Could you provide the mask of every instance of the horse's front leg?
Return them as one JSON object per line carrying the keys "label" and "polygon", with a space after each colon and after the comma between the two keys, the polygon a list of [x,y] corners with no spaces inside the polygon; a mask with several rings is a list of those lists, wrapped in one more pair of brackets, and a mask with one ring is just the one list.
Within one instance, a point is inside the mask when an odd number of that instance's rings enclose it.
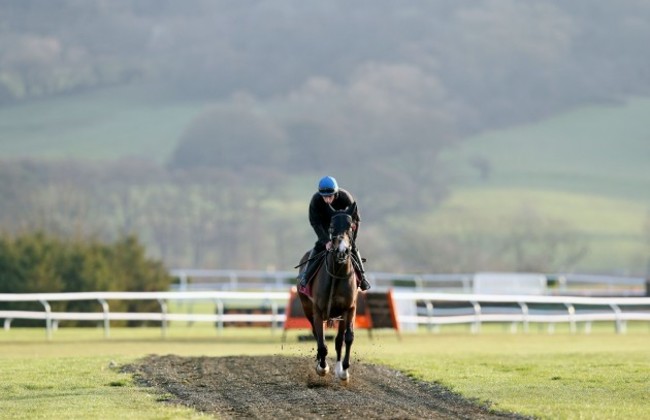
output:
{"label": "horse's front leg", "polygon": [[314,321],[313,323],[314,333],[317,343],[317,357],[316,372],[321,376],[325,376],[329,371],[329,367],[326,360],[326,357],[328,353],[328,349],[324,339],[324,322],[322,317],[319,311],[314,311]]}
{"label": "horse's front leg", "polygon": [[[351,347],[354,340],[354,323],[356,311],[356,307],[351,310],[350,309],[345,317],[345,321],[340,323],[339,329],[339,333],[337,336],[337,354],[336,375],[341,381],[349,381],[349,374],[348,370],[350,365],[350,361]],[[341,349],[343,340],[345,340],[345,356],[342,362],[341,360]],[[339,344],[339,339],[341,343]]]}
{"label": "horse's front leg", "polygon": [[342,369],[342,364],[341,359],[343,342],[346,329],[346,322],[342,320],[338,322],[338,329],[337,334],[335,340],[336,360],[336,364],[335,368],[336,376],[339,377],[339,373]]}

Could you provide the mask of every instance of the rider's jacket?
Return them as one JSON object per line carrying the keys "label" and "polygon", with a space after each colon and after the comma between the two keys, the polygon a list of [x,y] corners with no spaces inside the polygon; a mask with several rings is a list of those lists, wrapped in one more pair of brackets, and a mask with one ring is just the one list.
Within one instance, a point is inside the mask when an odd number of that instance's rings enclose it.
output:
{"label": "rider's jacket", "polygon": [[[319,193],[315,193],[311,199],[309,207],[309,221],[317,236],[320,245],[326,244],[329,240],[329,235],[328,231],[330,223],[330,214],[328,210],[328,205],[322,198]],[[346,190],[340,188],[335,197],[331,205],[336,210],[342,210],[346,208],[354,202],[353,196]],[[360,221],[358,209],[356,213],[353,217],[354,222]]]}

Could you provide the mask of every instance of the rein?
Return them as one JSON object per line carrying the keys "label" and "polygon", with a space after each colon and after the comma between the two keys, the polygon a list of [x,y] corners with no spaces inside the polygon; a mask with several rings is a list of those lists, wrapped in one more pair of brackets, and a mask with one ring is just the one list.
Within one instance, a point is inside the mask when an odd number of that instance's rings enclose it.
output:
{"label": "rein", "polygon": [[327,252],[327,250],[323,250],[317,254],[301,263],[294,267],[294,268],[298,268],[312,261],[320,258],[323,254]]}
{"label": "rein", "polygon": [[[354,268],[350,271],[344,276],[340,276],[335,274],[330,271],[330,268],[328,262],[328,258],[325,258],[325,267],[327,274],[331,277],[335,279],[348,280],[351,275],[354,271]],[[352,257],[348,255],[348,259]],[[333,252],[331,250],[327,252]]]}
{"label": "rein", "polygon": [[[326,272],[332,279],[332,280],[336,279],[343,280],[348,280],[354,272],[354,264],[352,264],[352,269],[343,276],[337,275],[330,271],[330,267],[328,263],[329,259],[326,255],[324,264]],[[329,296],[326,315],[328,327],[332,327],[334,320],[330,316],[332,303],[333,299],[334,285],[334,281],[330,281]],[[331,248],[330,250],[326,251],[330,254],[334,252]],[[348,258],[353,258],[347,250]]]}

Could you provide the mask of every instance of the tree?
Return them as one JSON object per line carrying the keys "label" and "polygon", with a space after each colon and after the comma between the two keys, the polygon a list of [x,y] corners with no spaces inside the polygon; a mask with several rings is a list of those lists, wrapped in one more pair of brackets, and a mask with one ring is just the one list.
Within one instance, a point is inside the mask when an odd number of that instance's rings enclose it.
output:
{"label": "tree", "polygon": [[[82,241],[61,239],[41,232],[36,232],[15,237],[6,236],[0,237],[0,292],[9,293],[46,293],[119,290],[120,291],[163,291],[168,290],[172,280],[163,264],[147,257],[143,247],[134,236],[123,237],[111,245],[91,240]],[[88,301],[53,302],[53,310],[68,311],[97,311],[97,303]],[[154,310],[155,303],[147,302],[136,304],[132,302],[117,302],[113,304],[113,310],[147,311]],[[0,308],[26,309],[30,304],[14,303],[1,303]]]}
{"label": "tree", "polygon": [[278,167],[286,164],[288,152],[285,131],[265,114],[248,108],[238,106],[233,108],[227,107],[217,107],[209,109],[192,122],[182,136],[170,164],[172,168],[190,168],[194,166],[210,166],[221,169],[237,171],[242,168],[259,166],[266,167]]}

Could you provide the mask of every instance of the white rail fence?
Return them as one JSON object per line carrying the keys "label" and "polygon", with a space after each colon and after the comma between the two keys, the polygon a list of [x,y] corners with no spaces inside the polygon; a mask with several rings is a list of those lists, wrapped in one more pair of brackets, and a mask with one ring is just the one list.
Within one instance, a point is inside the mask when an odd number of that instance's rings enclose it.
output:
{"label": "white rail fence", "polygon": [[[227,322],[266,322],[271,324],[272,332],[287,319],[280,309],[286,307],[290,292],[234,292],[214,291],[210,292],[99,292],[36,294],[0,294],[0,302],[39,302],[43,311],[0,310],[0,319],[4,320],[4,330],[10,329],[12,320],[19,319],[44,320],[47,338],[51,339],[58,322],[67,320],[84,321],[93,321],[103,324],[105,338],[110,338],[110,321],[156,321],[161,323],[162,336],[165,338],[169,322],[213,322],[220,331]],[[425,326],[433,330],[447,324],[469,324],[473,333],[478,333],[482,323],[510,323],[514,326],[521,324],[526,333],[531,323],[548,324],[550,333],[556,323],[568,323],[572,333],[577,332],[577,323],[584,322],[587,334],[592,322],[605,321],[613,322],[618,333],[625,333],[627,321],[650,321],[650,298],[596,298],[560,296],[454,294],[439,293],[395,292],[392,297],[397,303],[401,327],[416,326]],[[122,300],[157,301],[160,306],[160,312],[139,313],[133,312],[110,312],[109,301],[124,301]],[[214,314],[170,313],[167,306],[170,301],[190,302],[211,301],[215,306]],[[61,301],[97,301],[98,312],[53,312],[50,303]],[[270,308],[270,314],[225,314],[226,305],[244,303]]]}
{"label": "white rail fence", "polygon": [[[94,321],[103,323],[105,338],[110,337],[110,321],[161,321],[162,336],[166,336],[168,325],[171,321],[200,322],[214,322],[220,330],[226,322],[270,322],[274,329],[284,322],[286,316],[280,313],[280,308],[284,308],[289,298],[289,292],[81,292],[77,293],[28,294],[0,294],[0,302],[37,302],[42,305],[43,311],[0,311],[0,319],[4,319],[4,330],[10,329],[12,320],[18,319],[44,320],[48,339],[52,339],[52,333],[57,327],[59,321],[73,320],[78,321]],[[156,301],[160,304],[160,312],[111,312],[108,302],[117,300]],[[214,303],[216,309],[214,314],[170,313],[168,306],[169,301],[191,302],[210,301]],[[50,303],[60,301],[96,301],[102,312],[53,312]],[[271,314],[225,314],[226,304],[234,302],[271,306]]]}
{"label": "white rail fence", "polygon": [[571,333],[577,332],[577,324],[581,322],[585,323],[585,332],[590,332],[592,322],[605,321],[614,322],[617,333],[625,333],[627,321],[650,321],[650,297],[627,297],[609,298],[599,297],[515,295],[463,294],[400,292],[393,295],[393,299],[400,303],[405,302],[411,305],[415,302],[417,309],[409,314],[401,314],[399,319],[401,324],[424,325],[433,330],[444,324],[470,324],[472,332],[479,332],[482,323],[511,323],[513,333],[518,324],[522,324],[524,332],[528,332],[531,323],[548,324],[549,332],[553,332],[555,325],[559,323],[569,323]]}
{"label": "white rail fence", "polygon": [[[296,271],[233,270],[187,269],[172,269],[169,274],[179,279],[179,284],[174,286],[175,291],[226,290],[286,290],[288,286],[295,284]],[[610,294],[639,296],[645,293],[647,279],[640,277],[563,273],[547,273],[542,275],[552,287],[546,290],[546,294],[571,294],[587,293],[595,295],[605,295]],[[395,287],[404,287],[419,291],[440,292],[455,292],[470,293],[474,292],[475,279],[485,273],[418,274],[374,272],[370,271],[365,274],[375,290],[384,290]],[[501,273],[508,275],[513,273]]]}

